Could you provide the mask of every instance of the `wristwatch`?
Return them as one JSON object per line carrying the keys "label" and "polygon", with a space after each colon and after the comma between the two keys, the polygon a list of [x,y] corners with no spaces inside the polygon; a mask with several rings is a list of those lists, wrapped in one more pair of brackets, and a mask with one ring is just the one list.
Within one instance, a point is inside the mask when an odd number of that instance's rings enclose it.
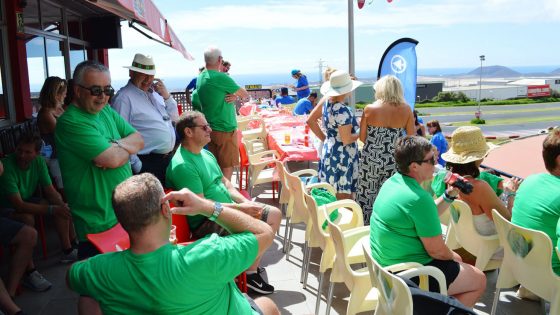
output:
{"label": "wristwatch", "polygon": [[214,210],[212,214],[209,218],[210,221],[215,221],[223,210],[223,207],[221,203],[217,202],[215,202],[214,205]]}

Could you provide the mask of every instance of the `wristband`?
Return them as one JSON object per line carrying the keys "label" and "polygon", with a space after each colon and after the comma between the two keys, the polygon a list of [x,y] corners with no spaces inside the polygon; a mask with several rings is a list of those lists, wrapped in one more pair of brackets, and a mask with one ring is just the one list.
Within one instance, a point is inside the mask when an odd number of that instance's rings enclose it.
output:
{"label": "wristband", "polygon": [[52,216],[54,211],[53,208],[54,208],[53,205],[48,205],[48,212],[47,210],[48,215],[51,215]]}
{"label": "wristband", "polygon": [[513,196],[514,197],[516,196],[516,192],[507,192],[506,194],[505,192],[506,198]]}
{"label": "wristband", "polygon": [[449,203],[451,203],[456,199],[458,198],[456,197],[451,196],[446,192],[444,192],[443,199],[445,201]]}
{"label": "wristband", "polygon": [[221,203],[217,202],[215,202],[214,205],[214,210],[212,214],[209,218],[210,221],[215,221],[223,210],[223,207]]}

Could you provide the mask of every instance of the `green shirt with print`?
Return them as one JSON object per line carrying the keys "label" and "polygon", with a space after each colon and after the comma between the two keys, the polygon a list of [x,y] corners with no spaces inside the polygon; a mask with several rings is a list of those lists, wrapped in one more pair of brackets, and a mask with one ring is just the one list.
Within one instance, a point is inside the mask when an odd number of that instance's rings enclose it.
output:
{"label": "green shirt with print", "polygon": [[372,256],[383,266],[406,262],[417,262],[421,264],[427,264],[433,260],[424,247],[420,237],[427,238],[437,236],[442,234],[437,208],[432,198],[419,184],[415,179],[395,172],[382,186],[373,206],[373,211],[370,222],[370,240]]}
{"label": "green shirt with print", "polygon": [[68,272],[69,287],[81,295],[93,296],[99,303],[103,314],[189,314],[194,315],[198,314],[251,315],[256,314],[235,284],[233,279],[249,267],[257,257],[258,243],[254,234],[247,232],[243,233],[222,237],[213,234],[186,246],[167,244],[152,252],[144,254],[135,254],[130,250],[99,255],[74,264]]}
{"label": "green shirt with print", "polygon": [[[512,218],[511,222],[525,228],[529,228],[541,231],[547,234],[552,240],[553,247],[556,246],[560,235],[560,177],[552,175],[548,173],[541,173],[529,176],[522,182],[517,192],[512,211]],[[560,262],[553,248],[552,259],[552,266],[556,274],[560,276]]]}
{"label": "green shirt with print", "polygon": [[199,109],[204,113],[209,124],[213,130],[224,132],[230,132],[237,129],[236,112],[235,103],[226,103],[225,98],[227,94],[232,94],[238,91],[240,87],[229,75],[215,70],[205,70],[197,77],[196,92],[196,97],[193,97],[193,108]]}
{"label": "green shirt with print", "polygon": [[[175,153],[166,171],[166,186],[176,190],[187,188],[197,194],[203,194],[205,198],[223,203],[233,203],[230,194],[226,187],[222,182],[223,174],[213,154],[203,148],[199,154],[195,154],[186,149],[181,145]],[[195,229],[207,218],[202,215],[190,216],[188,220],[190,228]]]}
{"label": "green shirt with print", "polygon": [[111,146],[111,142],[128,136],[137,131],[108,105],[96,114],[89,113],[71,104],[63,115],[58,119],[55,134],[58,156],[68,202],[72,212],[73,220],[79,240],[85,241],[87,233],[97,233],[108,230],[117,223],[111,200],[114,188],[123,181],[132,175],[129,162],[117,168],[105,168],[96,166],[93,160],[100,154]]}
{"label": "green shirt with print", "polygon": [[27,201],[31,197],[39,187],[46,187],[52,184],[48,171],[46,163],[42,156],[38,156],[32,161],[27,169],[20,169],[17,163],[15,154],[11,154],[2,160],[4,167],[4,172],[0,178],[1,196],[1,206],[5,208],[14,208],[8,198],[10,196],[19,193],[22,200]]}

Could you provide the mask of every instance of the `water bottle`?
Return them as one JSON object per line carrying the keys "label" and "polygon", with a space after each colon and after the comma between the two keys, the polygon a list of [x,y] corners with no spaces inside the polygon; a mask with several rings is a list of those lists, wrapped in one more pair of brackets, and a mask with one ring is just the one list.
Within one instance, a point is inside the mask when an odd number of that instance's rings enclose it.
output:
{"label": "water bottle", "polygon": [[294,126],[292,127],[291,138],[291,144],[297,144],[296,141],[295,136],[294,138],[296,131],[296,126]]}

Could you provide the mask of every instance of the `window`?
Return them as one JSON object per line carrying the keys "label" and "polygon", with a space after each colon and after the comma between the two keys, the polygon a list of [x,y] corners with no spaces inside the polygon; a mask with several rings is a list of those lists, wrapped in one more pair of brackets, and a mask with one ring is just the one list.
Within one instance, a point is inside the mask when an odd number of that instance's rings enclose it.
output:
{"label": "window", "polygon": [[34,92],[38,94],[47,75],[45,59],[46,59],[45,52],[45,37],[40,37],[30,36],[31,40],[28,40],[26,44],[27,58],[28,68],[28,72],[30,87],[31,97],[34,98]]}
{"label": "window", "polygon": [[64,79],[66,76],[65,72],[64,57],[62,51],[63,41],[59,41],[51,39],[46,39],[47,64],[48,76],[57,76]]}

